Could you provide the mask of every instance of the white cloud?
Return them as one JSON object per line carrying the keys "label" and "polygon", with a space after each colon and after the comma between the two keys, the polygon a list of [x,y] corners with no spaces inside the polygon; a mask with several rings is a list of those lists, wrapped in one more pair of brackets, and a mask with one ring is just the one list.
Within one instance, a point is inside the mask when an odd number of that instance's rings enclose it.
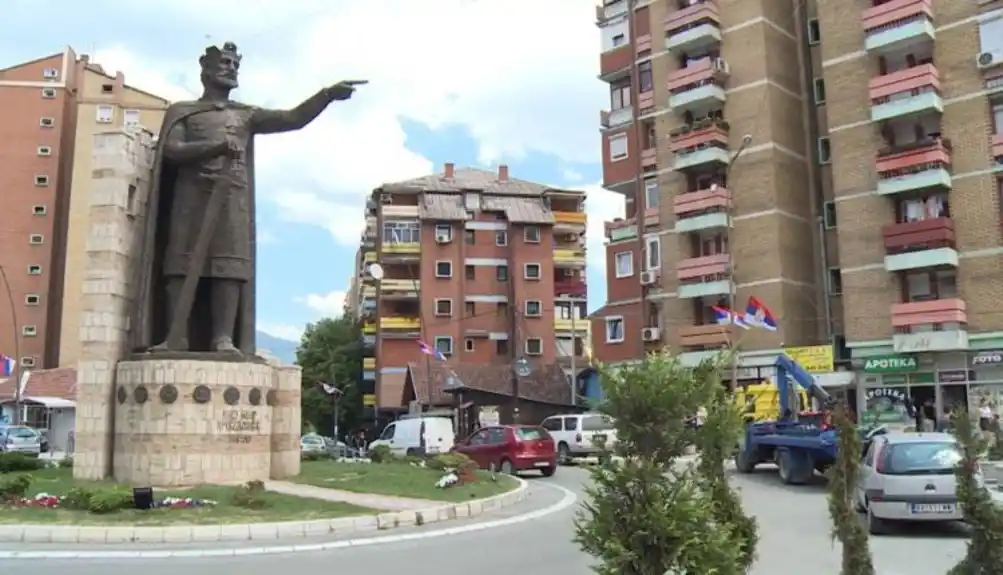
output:
{"label": "white cloud", "polygon": [[623,195],[605,189],[598,185],[584,187],[587,193],[586,212],[588,216],[587,243],[588,269],[594,272],[598,272],[605,280],[606,270],[606,255],[604,229],[605,222],[611,221],[616,218],[623,218],[625,214],[625,204]]}
{"label": "white cloud", "polygon": [[584,177],[582,174],[572,169],[564,169],[563,172],[563,178],[568,182],[572,184],[582,181]]}
{"label": "white cloud", "polygon": [[281,339],[294,342],[299,342],[304,331],[304,327],[289,324],[269,323],[257,324],[257,329],[268,334]]}
{"label": "white cloud", "polygon": [[304,304],[318,314],[324,317],[336,317],[342,315],[346,296],[346,292],[337,290],[324,294],[309,294],[301,298],[298,298],[297,301]]}

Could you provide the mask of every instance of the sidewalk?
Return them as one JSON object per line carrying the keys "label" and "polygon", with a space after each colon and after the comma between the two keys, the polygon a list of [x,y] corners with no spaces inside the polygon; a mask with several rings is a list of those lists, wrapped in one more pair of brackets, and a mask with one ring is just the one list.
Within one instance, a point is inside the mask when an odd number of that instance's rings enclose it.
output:
{"label": "sidewalk", "polygon": [[294,496],[346,503],[378,510],[391,511],[412,511],[432,509],[452,504],[447,501],[436,501],[406,498],[384,495],[351,492],[283,481],[266,481],[265,485],[266,489],[273,492]]}

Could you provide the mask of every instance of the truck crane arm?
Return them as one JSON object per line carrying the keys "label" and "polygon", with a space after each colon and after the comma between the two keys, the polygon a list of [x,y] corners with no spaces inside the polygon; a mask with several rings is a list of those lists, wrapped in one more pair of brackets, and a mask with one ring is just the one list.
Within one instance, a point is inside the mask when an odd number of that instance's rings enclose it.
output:
{"label": "truck crane arm", "polygon": [[787,417],[795,411],[790,404],[790,398],[788,377],[804,389],[812,398],[816,400],[825,408],[831,407],[835,401],[833,397],[815,382],[814,378],[798,364],[785,354],[781,354],[776,358],[775,363],[777,382],[782,419]]}

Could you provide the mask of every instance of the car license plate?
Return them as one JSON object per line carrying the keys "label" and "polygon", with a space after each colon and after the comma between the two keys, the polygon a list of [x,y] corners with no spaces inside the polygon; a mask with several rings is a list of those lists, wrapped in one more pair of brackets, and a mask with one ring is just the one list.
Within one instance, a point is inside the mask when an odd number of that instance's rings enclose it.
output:
{"label": "car license plate", "polygon": [[593,435],[593,442],[598,443],[605,443],[607,440],[607,436],[604,434],[597,434]]}
{"label": "car license plate", "polygon": [[911,513],[916,514],[950,514],[955,512],[955,504],[911,504],[910,509]]}
{"label": "car license plate", "polygon": [[548,467],[550,466],[549,462],[539,461],[541,462],[535,462],[534,465],[536,467]]}

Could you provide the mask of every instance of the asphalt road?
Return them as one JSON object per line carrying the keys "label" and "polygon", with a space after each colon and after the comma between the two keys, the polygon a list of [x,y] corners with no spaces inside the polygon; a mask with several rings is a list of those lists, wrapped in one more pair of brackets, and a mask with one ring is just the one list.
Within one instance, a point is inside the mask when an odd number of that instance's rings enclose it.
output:
{"label": "asphalt road", "polygon": [[[586,575],[592,560],[571,542],[575,504],[548,515],[508,525],[434,537],[340,548],[326,551],[286,554],[191,558],[150,558],[114,561],[81,559],[63,560],[3,560],[5,570],[43,575],[134,575],[139,569],[146,575],[216,575],[220,573],[262,574],[335,572],[340,574],[403,573],[410,575],[466,575],[470,573],[537,575]],[[839,572],[839,551],[829,538],[830,527],[823,484],[791,488],[781,486],[773,470],[766,468],[755,474],[733,478],[748,509],[758,518],[761,528],[760,558],[752,574],[805,573],[835,574]],[[899,534],[870,539],[879,575],[940,575],[953,566],[964,552],[965,540],[961,528],[907,529]],[[531,479],[531,497],[524,503],[477,520],[381,533],[380,536],[418,534],[441,529],[477,525],[488,527],[495,522],[569,500],[566,493],[550,486],[557,484],[580,495],[586,472],[575,468],[563,468],[551,479]],[[0,546],[0,550],[43,550],[45,546]],[[297,544],[318,543],[299,540]]]}

